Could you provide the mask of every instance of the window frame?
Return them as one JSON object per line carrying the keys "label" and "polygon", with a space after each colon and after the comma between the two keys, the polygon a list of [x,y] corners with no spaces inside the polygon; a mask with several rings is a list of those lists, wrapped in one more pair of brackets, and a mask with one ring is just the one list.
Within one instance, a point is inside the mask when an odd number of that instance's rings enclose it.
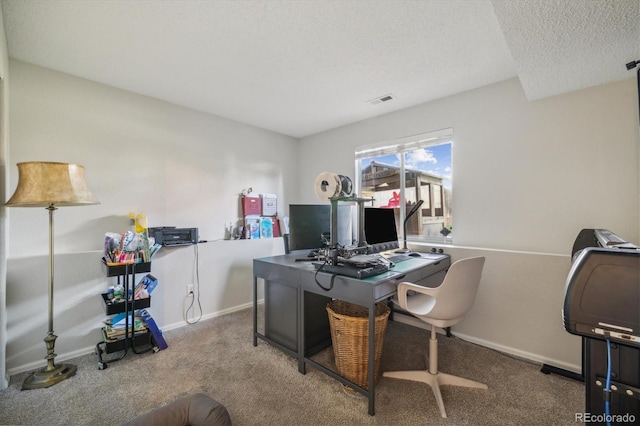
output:
{"label": "window frame", "polygon": [[[400,217],[406,217],[407,211],[405,198],[406,192],[406,174],[405,153],[447,143],[451,144],[451,167],[453,171],[453,152],[454,138],[452,127],[438,130],[392,140],[383,141],[372,144],[357,146],[355,150],[355,178],[354,186],[356,193],[362,196],[362,160],[388,155],[397,155],[399,159],[400,179],[399,189],[400,193]],[[403,227],[398,225],[398,233],[400,240],[411,237],[413,242],[432,243],[452,243],[452,236],[434,237],[418,235],[409,235],[405,237]],[[444,184],[439,186],[440,203],[445,203],[446,196]],[[428,192],[434,191],[433,184],[428,184]],[[431,196],[423,206],[427,204],[431,207],[436,208],[436,206],[431,206]],[[442,211],[442,217],[446,220],[446,211]],[[451,172],[451,186],[453,186],[453,176]],[[449,209],[451,209],[452,200],[449,204]],[[454,218],[452,212],[450,220]],[[442,204],[438,208],[442,210]],[[453,192],[451,187],[451,197]]]}

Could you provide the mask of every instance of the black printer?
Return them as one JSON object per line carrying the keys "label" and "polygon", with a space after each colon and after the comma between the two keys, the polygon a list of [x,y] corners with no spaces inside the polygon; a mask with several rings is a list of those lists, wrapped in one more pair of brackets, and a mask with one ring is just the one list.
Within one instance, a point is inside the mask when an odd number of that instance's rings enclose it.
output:
{"label": "black printer", "polygon": [[640,248],[625,243],[624,247],[617,246],[584,248],[574,256],[574,261],[566,282],[563,315],[565,329],[570,333],[595,338],[605,339],[605,338],[625,344],[640,347]]}
{"label": "black printer", "polygon": [[612,371],[611,379],[610,414],[634,415],[637,420],[640,414],[640,248],[606,229],[583,229],[575,240],[572,252],[572,266],[566,280],[564,306],[562,314],[565,329],[570,333],[583,336],[583,374],[586,386],[586,413],[601,414],[605,412],[603,392],[607,375],[608,357],[607,339],[610,343]]}
{"label": "black printer", "polygon": [[154,238],[156,243],[165,246],[169,246],[190,245],[198,243],[198,228],[177,228],[173,226],[164,226],[162,227],[148,228],[148,236]]}

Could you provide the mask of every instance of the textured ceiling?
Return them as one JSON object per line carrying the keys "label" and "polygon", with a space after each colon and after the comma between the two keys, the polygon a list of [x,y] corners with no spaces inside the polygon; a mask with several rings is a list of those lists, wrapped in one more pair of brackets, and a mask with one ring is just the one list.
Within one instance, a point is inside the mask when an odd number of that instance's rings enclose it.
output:
{"label": "textured ceiling", "polygon": [[[529,99],[535,99],[635,76],[623,65],[640,57],[640,0],[551,0],[343,1],[162,1],[2,0],[2,4],[9,54],[13,58],[292,136],[301,137],[518,76]],[[373,105],[368,100],[391,93],[394,100]]]}
{"label": "textured ceiling", "polygon": [[625,64],[634,60],[640,60],[640,0],[601,0],[521,1],[501,0],[494,3],[495,12],[515,63],[517,72],[527,97],[532,100],[635,76],[626,69]]}

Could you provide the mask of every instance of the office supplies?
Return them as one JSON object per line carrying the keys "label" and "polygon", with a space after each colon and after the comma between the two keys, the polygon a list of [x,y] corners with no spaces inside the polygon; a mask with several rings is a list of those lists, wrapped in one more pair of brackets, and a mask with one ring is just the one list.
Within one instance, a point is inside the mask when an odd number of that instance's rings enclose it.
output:
{"label": "office supplies", "polygon": [[270,217],[261,217],[259,220],[259,237],[262,238],[272,238],[273,236],[273,225],[272,218]]}
{"label": "office supplies", "polygon": [[260,239],[260,216],[254,215],[249,216],[245,216],[244,221],[244,234],[243,239]]}
{"label": "office supplies", "polygon": [[[138,298],[144,297],[148,297],[153,291],[158,284],[158,280],[152,274],[148,274],[144,276],[136,286],[134,291],[134,295],[135,299],[140,299]],[[146,294],[145,296],[142,294]]]}
{"label": "office supplies", "polygon": [[260,194],[261,202],[261,216],[277,216],[277,196],[274,194]]}
{"label": "office supplies", "polygon": [[171,226],[167,226],[163,227],[157,227],[149,228],[149,237],[153,237],[157,243],[166,246],[189,245],[198,243],[198,228],[178,228]]}
{"label": "office supplies", "polygon": [[151,334],[151,336],[159,350],[162,350],[168,348],[168,344],[164,338],[162,332],[159,328],[154,320],[146,309],[140,309],[138,312],[146,325],[148,329]]}
{"label": "office supplies", "polygon": [[241,196],[241,199],[243,216],[256,215],[261,215],[262,205],[260,197],[252,197],[248,196]]}

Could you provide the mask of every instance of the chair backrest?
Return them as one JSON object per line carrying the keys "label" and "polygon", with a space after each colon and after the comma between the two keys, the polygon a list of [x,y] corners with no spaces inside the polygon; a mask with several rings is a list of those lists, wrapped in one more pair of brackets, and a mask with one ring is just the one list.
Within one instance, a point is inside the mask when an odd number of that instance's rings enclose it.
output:
{"label": "chair backrest", "polygon": [[450,267],[439,289],[434,309],[427,316],[431,318],[445,320],[461,318],[469,311],[474,303],[480,281],[485,260],[485,257],[473,257],[459,260],[453,263]]}

